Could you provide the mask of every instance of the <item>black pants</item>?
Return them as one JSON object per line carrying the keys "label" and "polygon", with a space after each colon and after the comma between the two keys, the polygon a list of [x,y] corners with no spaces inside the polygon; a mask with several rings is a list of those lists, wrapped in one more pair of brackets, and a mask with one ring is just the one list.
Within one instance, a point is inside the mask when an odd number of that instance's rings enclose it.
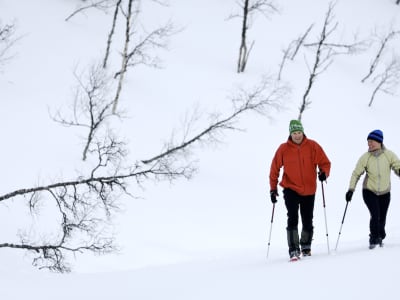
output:
{"label": "black pants", "polygon": [[364,188],[362,192],[364,201],[369,210],[370,214],[370,225],[369,223],[370,231],[370,243],[377,243],[377,239],[384,239],[386,236],[385,228],[386,222],[386,218],[390,202],[390,192],[382,195],[378,195]]}
{"label": "black pants", "polygon": [[[311,195],[303,196],[290,189],[284,189],[283,193],[284,193],[285,204],[287,209],[287,214],[288,218],[287,223],[287,232],[289,251],[290,252],[294,250],[299,250],[299,243],[302,249],[311,249],[311,245],[313,234],[313,214],[315,198],[315,195]],[[302,224],[302,228],[300,242],[299,239],[298,232],[299,214],[299,208]]]}

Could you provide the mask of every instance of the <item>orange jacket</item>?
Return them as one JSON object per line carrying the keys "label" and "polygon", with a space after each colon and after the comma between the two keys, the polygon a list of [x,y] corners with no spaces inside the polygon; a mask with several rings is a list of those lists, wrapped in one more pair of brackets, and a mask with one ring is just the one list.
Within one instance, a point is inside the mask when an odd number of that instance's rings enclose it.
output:
{"label": "orange jacket", "polygon": [[281,169],[283,166],[284,170],[280,186],[291,189],[301,195],[311,195],[315,194],[317,185],[316,183],[317,171],[317,166],[320,172],[325,172],[326,176],[329,176],[331,164],[328,158],[320,145],[316,142],[304,136],[302,143],[298,145],[289,138],[287,142],[280,145],[276,152],[271,164],[269,179],[270,179],[270,190],[277,190],[278,180]]}

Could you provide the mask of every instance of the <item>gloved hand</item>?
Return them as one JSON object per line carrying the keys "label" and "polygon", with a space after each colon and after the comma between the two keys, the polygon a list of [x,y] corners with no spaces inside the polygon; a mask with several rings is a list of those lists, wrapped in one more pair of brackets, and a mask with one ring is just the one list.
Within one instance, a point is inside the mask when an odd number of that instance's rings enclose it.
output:
{"label": "gloved hand", "polygon": [[270,194],[271,201],[273,204],[277,202],[277,196],[279,196],[277,190],[272,190],[271,189]]}
{"label": "gloved hand", "polygon": [[322,182],[326,180],[327,178],[325,172],[320,172],[318,175],[319,180]]}
{"label": "gloved hand", "polygon": [[353,191],[349,190],[346,192],[345,198],[347,202],[351,201],[353,195]]}

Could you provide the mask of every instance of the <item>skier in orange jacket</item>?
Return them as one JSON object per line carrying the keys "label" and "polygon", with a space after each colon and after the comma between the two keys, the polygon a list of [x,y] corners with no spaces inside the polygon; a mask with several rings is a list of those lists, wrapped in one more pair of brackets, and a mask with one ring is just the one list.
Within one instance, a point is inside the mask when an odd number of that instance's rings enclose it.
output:
{"label": "skier in orange jacket", "polygon": [[[283,193],[288,216],[287,225],[287,237],[289,249],[289,255],[291,260],[299,259],[301,254],[305,256],[311,256],[311,246],[313,234],[313,215],[316,189],[317,169],[319,169],[318,178],[322,183],[329,176],[331,164],[322,147],[315,141],[307,138],[300,120],[291,120],[289,127],[289,131],[290,135],[287,141],[279,146],[275,154],[271,164],[269,177],[270,183],[270,196],[272,203],[276,203],[278,194],[278,182],[281,168],[283,167],[283,173],[282,178],[279,184],[283,189]],[[298,231],[299,208],[302,222],[302,229],[300,239]]]}

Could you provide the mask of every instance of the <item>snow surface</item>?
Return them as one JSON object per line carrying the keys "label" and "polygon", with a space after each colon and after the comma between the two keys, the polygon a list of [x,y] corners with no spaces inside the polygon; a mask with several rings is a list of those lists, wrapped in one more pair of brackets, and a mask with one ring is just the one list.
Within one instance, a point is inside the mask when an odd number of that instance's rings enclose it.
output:
{"label": "snow surface", "polygon": [[[376,43],[361,54],[337,57],[329,68],[319,76],[310,94],[311,106],[302,117],[307,136],[321,143],[332,162],[332,171],[325,190],[329,245],[331,251],[328,255],[324,213],[320,185],[317,190],[314,227],[313,257],[294,263],[288,263],[285,229],[286,211],[280,196],[275,211],[269,257],[266,258],[272,206],[268,196],[268,179],[269,165],[277,146],[287,138],[289,120],[298,116],[298,108],[308,80],[307,62],[312,63],[312,52],[304,52],[284,69],[283,78],[292,85],[292,93],[285,101],[286,109],[271,112],[269,118],[251,115],[243,117],[239,125],[247,131],[226,133],[223,144],[207,149],[198,149],[199,173],[190,181],[181,180],[174,183],[148,184],[145,191],[135,190],[141,198],[125,200],[123,212],[114,221],[121,252],[117,254],[102,256],[81,255],[73,261],[73,273],[55,274],[34,269],[26,253],[3,248],[0,252],[1,299],[182,299],[335,299],[394,299],[398,297],[400,234],[400,185],[398,176],[392,176],[392,202],[388,212],[386,247],[372,251],[367,249],[369,215],[360,195],[360,183],[347,212],[338,249],[334,251],[345,206],[344,197],[355,161],[367,149],[366,136],[373,129],[383,129],[386,146],[400,155],[398,132],[399,97],[380,93],[371,108],[368,104],[374,85],[360,82],[377,50]],[[235,73],[240,34],[240,19],[227,20],[228,16],[239,10],[235,0],[170,0],[167,8],[151,2],[143,4],[143,21],[149,29],[170,19],[182,30],[171,38],[169,50],[160,52],[164,69],[140,68],[129,74],[121,102],[129,116],[119,131],[131,144],[131,151],[139,157],[148,157],[157,152],[172,129],[179,126],[179,120],[197,103],[203,111],[211,112],[229,107],[229,98],[238,86],[255,86],[265,74],[276,74],[285,47],[313,24],[312,38],[318,37],[329,3],[325,0],[278,0],[281,12],[267,18],[256,16],[249,32],[249,40],[256,40],[245,74]],[[50,119],[49,113],[72,102],[75,83],[74,70],[81,70],[102,57],[112,16],[94,10],[78,15],[66,23],[65,19],[82,1],[42,0],[1,0],[0,7],[2,25],[15,20],[20,38],[13,49],[15,57],[1,68],[0,78],[2,145],[0,152],[2,171],[0,194],[73,175],[79,167],[82,143],[77,130],[60,127]],[[400,27],[400,8],[391,0],[338,0],[334,10],[338,28],[333,36],[339,41],[348,41],[355,34],[364,39],[376,31],[383,34]],[[27,221],[21,214],[19,202],[0,203],[0,242],[9,242]],[[388,59],[400,49],[400,38],[396,38],[384,56]]]}

